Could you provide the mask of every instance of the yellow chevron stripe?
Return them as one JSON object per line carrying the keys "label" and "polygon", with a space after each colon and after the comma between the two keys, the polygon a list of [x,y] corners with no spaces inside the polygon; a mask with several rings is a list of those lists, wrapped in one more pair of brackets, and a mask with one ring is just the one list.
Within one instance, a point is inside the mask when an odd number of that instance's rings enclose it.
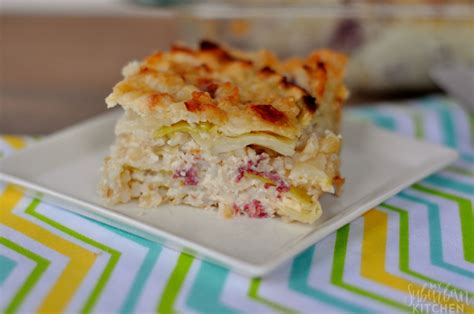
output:
{"label": "yellow chevron stripe", "polygon": [[56,282],[43,301],[38,310],[40,312],[62,312],[69,302],[87,274],[89,270],[93,265],[97,257],[94,253],[87,250],[29,221],[15,215],[13,210],[23,196],[23,190],[15,186],[8,185],[0,197],[0,219],[2,223],[18,231],[69,258],[69,262]]}
{"label": "yellow chevron stripe", "polygon": [[474,313],[474,308],[467,304],[459,302],[448,295],[440,293],[427,287],[423,287],[413,282],[389,273],[385,271],[385,262],[387,242],[388,222],[388,214],[377,209],[373,209],[364,215],[364,227],[362,249],[362,253],[361,274],[365,277],[382,284],[393,288],[418,298],[422,300],[426,300],[432,303],[437,303],[445,306],[448,308],[462,309],[463,312]]}
{"label": "yellow chevron stripe", "polygon": [[6,142],[11,146],[16,149],[20,149],[26,146],[26,143],[24,139],[18,136],[7,135],[3,135],[2,138],[5,142]]}

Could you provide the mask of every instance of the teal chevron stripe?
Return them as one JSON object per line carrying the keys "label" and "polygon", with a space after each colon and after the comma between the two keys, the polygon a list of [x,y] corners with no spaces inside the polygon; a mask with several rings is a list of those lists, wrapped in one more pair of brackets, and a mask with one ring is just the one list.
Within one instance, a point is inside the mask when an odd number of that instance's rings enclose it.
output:
{"label": "teal chevron stripe", "polygon": [[458,192],[464,193],[468,195],[474,195],[474,185],[454,180],[450,178],[445,177],[440,174],[435,174],[431,176],[424,179],[423,182],[429,183],[430,184],[435,185],[457,191]]}
{"label": "teal chevron stripe", "polygon": [[259,295],[259,290],[261,283],[262,278],[253,278],[251,281],[247,294],[251,299],[267,306],[278,312],[283,313],[292,314],[299,313],[295,310],[287,307],[281,304],[263,297]]}
{"label": "teal chevron stripe", "polygon": [[362,109],[356,109],[351,111],[351,113],[356,114],[354,115],[366,118],[367,118],[377,125],[378,126],[385,129],[391,130],[395,130],[396,128],[396,120],[391,116],[390,115],[379,112],[374,108],[364,108]]}
{"label": "teal chevron stripe", "polygon": [[132,285],[120,311],[123,313],[128,313],[132,312],[142,292],[146,282],[162,250],[162,246],[157,243],[153,242],[105,224],[91,219],[87,217],[82,217],[109,230],[118,235],[134,242],[139,245],[149,249],[142,263],[138,272],[133,281]]}
{"label": "teal chevron stripe", "polygon": [[310,274],[314,254],[316,246],[312,246],[300,254],[295,258],[292,264],[289,283],[289,287],[292,289],[310,297],[345,311],[356,313],[370,313],[371,311],[367,308],[350,303],[343,299],[332,295],[320,289],[315,289],[308,284],[308,278]]}
{"label": "teal chevron stripe", "polygon": [[157,261],[162,250],[162,246],[158,244],[120,230],[116,229],[115,228],[114,232],[147,248],[148,251],[140,267],[139,271],[134,280],[130,289],[127,297],[121,309],[121,313],[129,313],[133,312],[133,310],[138,300],[151,273],[153,268]]}
{"label": "teal chevron stripe", "polygon": [[472,203],[467,199],[448,193],[436,190],[436,189],[423,186],[419,184],[415,184],[410,188],[429,194],[446,199],[456,202],[458,206],[461,223],[461,231],[463,243],[464,255],[465,260],[474,263],[474,241],[471,240],[474,238],[474,224]]}
{"label": "teal chevron stripe", "polygon": [[404,304],[400,303],[395,300],[385,297],[364,289],[345,282],[344,281],[345,255],[346,257],[350,228],[350,224],[348,224],[338,230],[336,234],[336,239],[334,255],[333,268],[331,276],[331,282],[335,285],[354,293],[362,296],[385,304],[408,312],[412,311],[411,307]]}
{"label": "teal chevron stripe", "polygon": [[[110,258],[104,270],[100,276],[95,286],[83,307],[82,311],[86,313],[91,311],[99,298],[119,260],[122,253],[112,248],[87,237],[65,226],[38,212],[35,207],[30,207],[25,212],[51,226],[70,236],[110,254]],[[148,252],[140,267],[139,271],[132,285],[129,293],[122,306],[122,312],[130,312],[138,300],[145,283],[159,255],[162,247],[157,244],[146,240],[113,227],[83,216],[72,213],[71,214],[87,220],[108,230],[118,235],[147,248]]]}
{"label": "teal chevron stripe", "polygon": [[219,302],[221,292],[223,289],[229,270],[220,266],[203,261],[199,269],[186,301],[186,304],[190,307],[204,313],[218,313],[222,314],[227,313],[238,313],[238,311],[226,305]]}
{"label": "teal chevron stripe", "polygon": [[[429,109],[433,109],[437,112],[443,132],[443,143],[448,146],[454,148],[458,148],[458,137],[455,130],[456,124],[452,114],[450,106],[452,103],[443,98],[437,97],[428,97],[420,101],[421,105],[425,108]],[[463,160],[474,163],[474,155],[466,152],[461,152],[460,156]]]}
{"label": "teal chevron stripe", "polygon": [[[424,108],[437,110],[436,111],[439,117],[441,126],[443,130],[443,143],[448,146],[454,148],[458,147],[458,138],[455,131],[455,127],[456,125],[449,106],[451,103],[442,98],[438,97],[430,97],[432,96],[424,98],[426,99],[421,100],[421,104]],[[460,152],[460,157],[461,159],[474,164],[474,154],[466,152]],[[474,129],[474,114],[469,117],[471,128],[471,134]],[[471,142],[474,141],[474,132],[471,138]]]}
{"label": "teal chevron stripe", "polygon": [[[458,142],[459,138],[457,135],[455,130],[457,125],[455,121],[456,120],[453,115],[453,110],[455,107],[459,108],[457,105],[453,106],[454,103],[443,97],[430,96],[420,101],[421,106],[425,109],[431,110],[435,110],[438,114],[441,126],[443,130],[443,143],[453,148],[458,147]],[[471,137],[470,141],[471,146],[474,145],[474,115],[466,115],[470,129]],[[471,153],[465,152],[460,153],[462,159],[470,162],[474,162],[474,156],[471,150]]]}
{"label": "teal chevron stripe", "polygon": [[[454,148],[458,146],[454,120],[450,110],[444,105],[439,105],[440,100],[435,98],[433,99],[427,98],[423,101],[426,108],[435,109],[438,115],[441,126],[443,129],[443,143],[447,146]],[[392,116],[387,116],[377,111],[377,108],[365,108],[361,109],[350,111],[353,112],[357,115],[368,118],[374,122],[378,126],[392,131],[396,130],[396,125],[395,120]],[[474,155],[467,152],[461,152],[460,156],[463,160],[474,163]],[[420,136],[423,135],[420,119],[415,120],[415,128],[416,136]],[[437,103],[437,105],[433,107],[432,102]]]}
{"label": "teal chevron stripe", "polygon": [[[443,143],[448,146],[452,148],[458,148],[458,139],[457,135],[455,131],[455,125],[454,119],[450,110],[445,100],[430,97],[424,100],[426,107],[435,109],[438,114],[443,132]],[[469,162],[474,163],[474,155],[470,153],[466,152],[461,152],[460,155],[461,159]],[[437,104],[434,107],[433,103]]]}
{"label": "teal chevron stripe", "polygon": [[[381,207],[397,213],[400,217],[400,221],[399,232],[400,236],[399,249],[399,267],[401,271],[418,279],[433,283],[450,291],[454,291],[460,294],[468,294],[471,298],[474,297],[474,293],[465,290],[457,287],[454,285],[439,281],[426,275],[417,272],[411,269],[410,264],[410,255],[409,250],[410,246],[409,227],[409,215],[407,210],[385,203],[384,203],[379,206]],[[444,264],[441,243],[441,231],[431,227],[434,224],[439,223],[439,213],[434,211],[433,208],[428,208],[429,212],[430,252],[432,264],[437,264],[437,262],[433,262],[433,255],[435,255],[438,259],[441,255],[441,260]],[[397,196],[414,202],[425,201],[416,197],[415,197],[402,192]],[[436,233],[435,237],[433,237],[433,233]],[[437,252],[440,255],[436,255]]]}
{"label": "teal chevron stripe", "polygon": [[398,196],[413,202],[422,204],[427,207],[428,211],[428,215],[430,242],[430,257],[432,264],[445,269],[459,274],[463,276],[472,277],[474,276],[474,272],[467,270],[452,264],[446,262],[444,259],[442,244],[441,224],[441,220],[439,211],[439,207],[437,204],[426,199],[421,198],[414,195],[407,194],[406,192],[400,192]]}
{"label": "teal chevron stripe", "polygon": [[455,130],[455,124],[453,120],[452,116],[448,108],[442,107],[436,107],[439,116],[440,122],[444,132],[443,133],[443,143],[448,146],[452,148],[456,148],[458,146],[456,133]]}
{"label": "teal chevron stripe", "polygon": [[2,255],[0,255],[0,285],[4,283],[5,279],[6,280],[17,265],[17,263],[13,260],[6,256]]}
{"label": "teal chevron stripe", "polygon": [[473,163],[474,163],[474,155],[463,152],[461,152],[460,155],[461,159],[468,162]]}
{"label": "teal chevron stripe", "polygon": [[372,118],[376,125],[382,128],[390,130],[395,130],[396,128],[395,119],[392,117],[388,116],[384,116],[380,114],[381,115],[375,116],[372,117]]}
{"label": "teal chevron stripe", "polygon": [[5,309],[4,308],[4,313],[15,313],[23,301],[29,293],[34,287],[47,269],[50,265],[50,261],[23,247],[4,237],[0,237],[0,244],[34,261],[36,265],[33,270],[28,276]]}
{"label": "teal chevron stripe", "polygon": [[[470,139],[466,139],[472,147],[474,144],[474,115],[468,113],[457,104],[450,100],[446,98],[440,98],[432,100],[437,103],[435,108],[444,110],[453,122],[456,120],[454,113],[455,110],[462,113],[461,115],[466,118],[466,121],[469,129],[468,133],[470,133]],[[457,123],[452,123],[453,130],[459,127]],[[462,138],[455,134],[454,140],[458,141]],[[469,154],[469,158],[474,159],[474,156],[471,154]]]}
{"label": "teal chevron stripe", "polygon": [[[48,217],[43,215],[36,210],[37,206],[29,206],[25,211],[25,213],[62,232],[80,241],[88,244],[110,254],[110,258],[106,265],[104,270],[99,277],[95,286],[91,291],[89,296],[83,307],[83,312],[89,312],[92,308],[102,292],[108,280],[120,257],[121,253],[109,247],[79,233],[53,220]],[[40,202],[39,198],[32,199],[36,204]]]}

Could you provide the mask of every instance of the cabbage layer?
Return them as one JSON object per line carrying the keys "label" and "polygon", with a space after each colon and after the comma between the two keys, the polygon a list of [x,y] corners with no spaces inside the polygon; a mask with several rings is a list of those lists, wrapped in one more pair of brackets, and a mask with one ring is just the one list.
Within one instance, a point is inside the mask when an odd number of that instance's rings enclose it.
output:
{"label": "cabbage layer", "polygon": [[262,132],[248,133],[233,137],[225,136],[218,132],[216,127],[209,123],[203,122],[195,124],[190,124],[184,121],[172,125],[161,127],[153,133],[156,138],[170,135],[177,132],[183,132],[187,133],[201,146],[208,147],[212,153],[221,153],[239,149],[249,145],[256,145],[270,149],[282,155],[289,156],[294,154],[295,142],[287,138],[278,135]]}

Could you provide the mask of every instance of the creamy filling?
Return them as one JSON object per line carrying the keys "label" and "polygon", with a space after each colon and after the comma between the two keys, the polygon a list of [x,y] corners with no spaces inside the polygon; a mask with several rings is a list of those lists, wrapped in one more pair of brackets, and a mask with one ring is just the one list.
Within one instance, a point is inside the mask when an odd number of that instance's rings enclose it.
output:
{"label": "creamy filling", "polygon": [[136,199],[141,207],[156,207],[164,201],[179,204],[183,203],[198,207],[217,208],[226,216],[243,215],[259,218],[271,217],[277,214],[290,217],[290,219],[306,222],[313,222],[319,215],[321,210],[317,199],[321,191],[314,188],[311,194],[304,188],[292,184],[288,179],[293,163],[292,159],[284,156],[272,157],[265,153],[258,153],[250,147],[236,151],[214,155],[199,149],[201,147],[186,133],[177,132],[164,141],[149,143],[130,135],[120,135],[112,150],[111,158],[107,160],[103,170],[104,178],[102,189],[104,196],[114,202],[124,203]]}
{"label": "creamy filling", "polygon": [[216,208],[226,216],[243,215],[259,218],[270,217],[277,215],[284,216],[292,220],[310,223],[317,219],[322,212],[317,198],[324,192],[334,193],[333,179],[338,175],[339,161],[340,137],[328,131],[323,134],[309,133],[301,139],[296,150],[292,140],[277,135],[262,132],[243,134],[236,137],[223,136],[212,124],[200,122],[190,123],[183,121],[167,126],[157,128],[149,121],[127,113],[116,126],[117,142],[112,146],[111,156],[107,158],[104,165],[101,189],[103,196],[113,203],[125,203],[136,199],[141,207],[155,207],[164,202],[189,205],[205,208]]}

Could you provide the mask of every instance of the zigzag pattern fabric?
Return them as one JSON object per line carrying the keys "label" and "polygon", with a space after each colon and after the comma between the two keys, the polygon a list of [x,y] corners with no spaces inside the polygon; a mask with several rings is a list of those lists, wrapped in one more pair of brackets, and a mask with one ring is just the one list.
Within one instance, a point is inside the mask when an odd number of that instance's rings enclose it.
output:
{"label": "zigzag pattern fabric", "polygon": [[[368,120],[383,128],[457,149],[461,157],[454,164],[406,189],[308,249],[264,279],[249,279],[222,268],[122,231],[66,211],[25,195],[20,188],[0,182],[0,311],[5,313],[26,312],[101,312],[116,313],[145,312],[259,313],[376,312],[474,312],[474,116],[470,116],[451,100],[440,95],[403,103],[385,103],[375,106],[347,110],[347,114]],[[29,137],[1,136],[0,153],[7,156],[39,139]]]}

